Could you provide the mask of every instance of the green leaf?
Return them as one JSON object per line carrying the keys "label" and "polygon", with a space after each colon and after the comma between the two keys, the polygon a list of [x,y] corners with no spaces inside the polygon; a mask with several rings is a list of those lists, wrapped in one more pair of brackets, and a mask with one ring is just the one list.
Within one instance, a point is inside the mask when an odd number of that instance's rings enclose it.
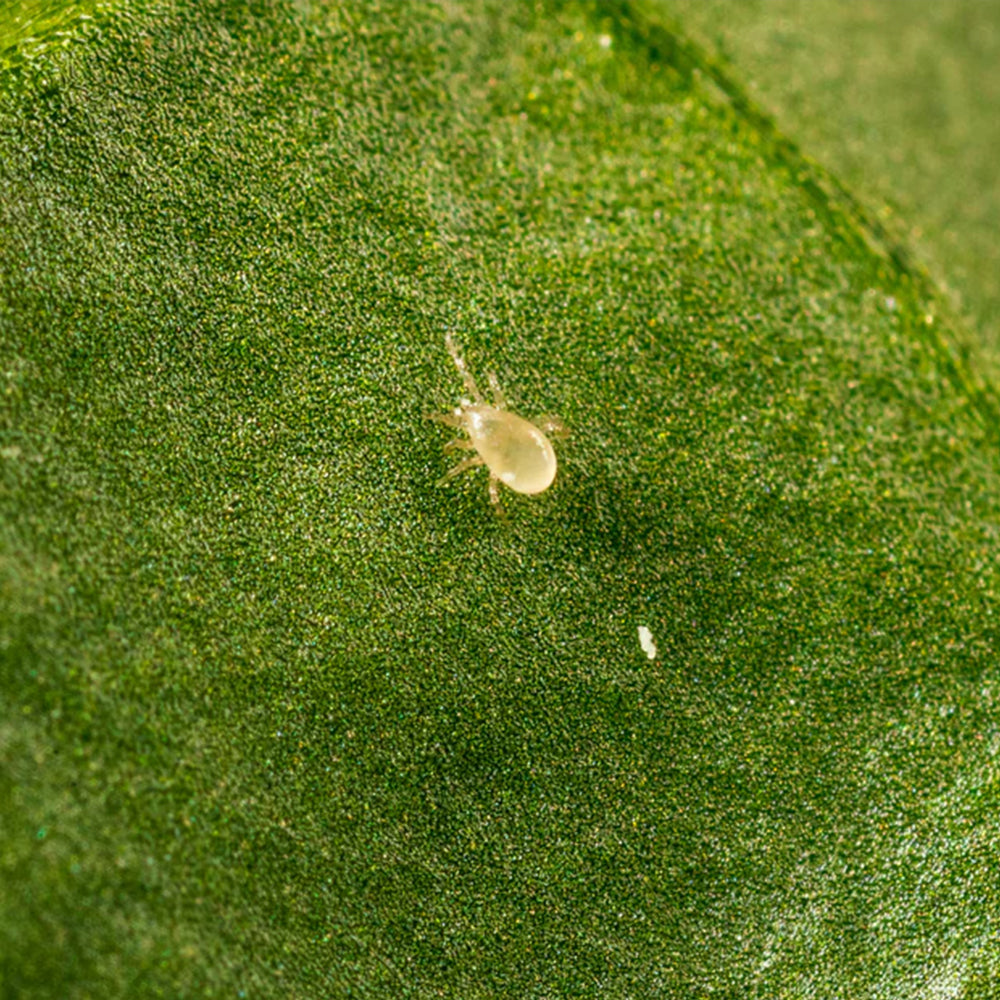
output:
{"label": "green leaf", "polygon": [[[987,997],[1000,969],[998,953],[997,399],[965,367],[955,327],[933,286],[834,178],[807,160],[697,46],[624,2],[416,5],[400,1],[364,5],[197,2],[105,24],[98,43],[53,59],[0,107],[0,602],[0,760],[0,993],[28,997]],[[569,426],[555,486],[537,498],[505,493],[506,521],[492,512],[481,472],[442,485],[447,434],[425,415],[455,405],[463,389],[443,343],[450,331],[477,377],[494,370],[516,413],[555,413]]]}
{"label": "green leaf", "polygon": [[977,0],[957,0],[941,5],[912,0],[859,5],[830,0],[748,0],[736,4],[723,0],[653,0],[663,10],[727,55],[760,102],[771,108],[802,145],[877,208],[882,223],[897,232],[936,276],[971,320],[981,350],[976,360],[996,381],[1000,368],[1000,274],[996,264],[996,234],[1000,228],[1000,200],[997,168],[1000,128],[994,109],[1000,83],[1000,7]]}

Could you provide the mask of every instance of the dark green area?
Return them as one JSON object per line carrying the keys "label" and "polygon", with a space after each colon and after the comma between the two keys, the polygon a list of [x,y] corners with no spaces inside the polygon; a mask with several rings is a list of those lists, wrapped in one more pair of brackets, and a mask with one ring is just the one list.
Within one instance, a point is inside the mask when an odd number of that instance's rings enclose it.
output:
{"label": "dark green area", "polygon": [[655,5],[727,58],[758,101],[775,113],[781,126],[877,210],[884,223],[903,236],[969,319],[981,352],[975,363],[996,382],[1000,377],[1000,134],[1000,4],[984,0],[849,0],[653,0]]}
{"label": "dark green area", "polygon": [[[0,632],[0,997],[679,997],[992,997],[1000,970],[997,551],[1000,502],[995,398],[967,373],[935,291],[876,243],[866,222],[748,108],[732,101],[681,40],[616,3],[412,5],[199,4],[105,28],[100,45],[51,56],[43,78],[23,68],[0,111],[0,439],[3,628]],[[491,513],[482,474],[439,487],[446,433],[423,418],[461,392],[442,339],[453,330],[476,373],[494,368],[518,412],[559,414],[571,429],[555,487],[536,499],[506,495],[507,522]],[[645,659],[638,626],[651,628],[660,656]]]}

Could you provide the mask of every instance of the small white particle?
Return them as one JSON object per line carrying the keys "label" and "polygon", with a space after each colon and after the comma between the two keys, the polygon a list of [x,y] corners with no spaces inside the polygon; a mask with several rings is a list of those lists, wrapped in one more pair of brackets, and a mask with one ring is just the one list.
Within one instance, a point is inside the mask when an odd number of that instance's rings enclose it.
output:
{"label": "small white particle", "polygon": [[598,39],[600,47],[604,49],[610,48],[612,44],[612,37],[607,34],[601,34]]}
{"label": "small white particle", "polygon": [[646,626],[639,626],[638,631],[640,646],[650,660],[656,659],[657,654],[657,648],[653,640],[652,633]]}

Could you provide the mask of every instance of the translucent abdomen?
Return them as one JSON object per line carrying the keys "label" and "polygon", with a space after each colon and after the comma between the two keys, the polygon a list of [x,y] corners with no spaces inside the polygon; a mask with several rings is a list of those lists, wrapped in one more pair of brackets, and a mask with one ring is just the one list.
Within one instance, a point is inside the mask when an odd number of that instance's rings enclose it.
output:
{"label": "translucent abdomen", "polygon": [[466,407],[464,414],[465,425],[474,446],[493,474],[514,491],[525,494],[539,493],[548,488],[556,474],[557,462],[554,450],[544,433],[528,421],[509,412],[484,405]]}

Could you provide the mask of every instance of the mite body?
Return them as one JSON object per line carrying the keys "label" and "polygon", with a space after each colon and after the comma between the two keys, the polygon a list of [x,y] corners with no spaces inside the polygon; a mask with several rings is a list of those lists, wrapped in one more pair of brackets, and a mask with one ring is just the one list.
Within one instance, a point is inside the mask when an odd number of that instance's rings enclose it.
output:
{"label": "mite body", "polygon": [[448,335],[445,340],[447,348],[459,371],[469,398],[462,398],[459,405],[451,413],[431,414],[432,419],[466,431],[468,438],[457,438],[445,445],[446,449],[461,449],[477,452],[453,468],[443,477],[442,482],[466,470],[485,465],[490,472],[489,489],[491,501],[499,508],[499,482],[521,494],[537,494],[548,488],[554,480],[557,469],[557,457],[547,434],[560,432],[564,429],[559,421],[549,417],[538,425],[508,411],[496,378],[492,373],[488,376],[493,399],[492,404],[486,403],[452,338]]}

